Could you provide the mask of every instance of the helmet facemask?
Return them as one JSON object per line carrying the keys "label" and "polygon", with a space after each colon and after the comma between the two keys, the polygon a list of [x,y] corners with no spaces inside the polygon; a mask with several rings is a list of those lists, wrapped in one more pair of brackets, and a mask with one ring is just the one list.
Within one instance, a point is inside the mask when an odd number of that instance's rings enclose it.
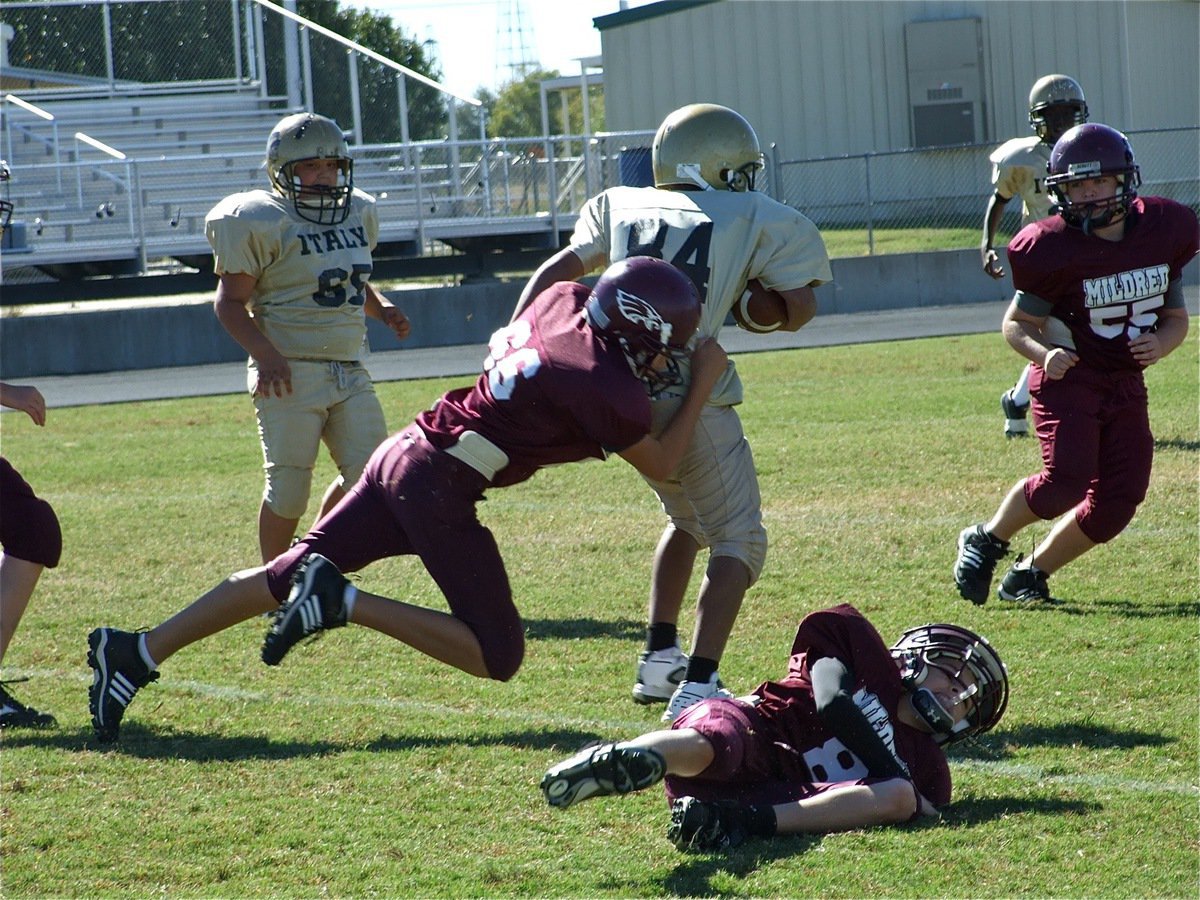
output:
{"label": "helmet facemask", "polygon": [[[1007,704],[1008,690],[1007,673],[1003,663],[987,641],[964,628],[946,624],[935,624],[907,630],[892,648],[892,655],[900,663],[902,684],[910,691],[913,709],[930,729],[938,744],[949,744],[986,732],[998,722]],[[952,682],[965,684],[956,695],[956,701],[967,705],[966,715],[955,725],[952,710],[947,710],[933,692],[923,685],[931,668],[940,669]],[[970,676],[969,684],[962,679],[968,672]]]}
{"label": "helmet facemask", "polygon": [[[274,189],[290,202],[298,215],[305,220],[322,225],[339,225],[349,216],[353,186],[353,164],[344,135],[333,120],[317,115],[303,113],[286,117],[273,129],[267,143],[266,164],[269,178]],[[337,184],[331,186],[317,185],[304,186],[296,170],[297,164],[310,160],[333,160],[337,162],[338,177]]]}
{"label": "helmet facemask", "polygon": [[[289,161],[280,167],[278,180],[273,182],[278,190],[291,201],[298,214],[307,221],[323,225],[340,225],[348,216],[350,209],[350,198],[353,187],[353,161],[348,158],[338,158],[338,183],[332,186],[316,185],[303,186],[300,176],[294,173],[296,165],[306,160]],[[320,159],[325,157],[314,157],[311,159]]]}

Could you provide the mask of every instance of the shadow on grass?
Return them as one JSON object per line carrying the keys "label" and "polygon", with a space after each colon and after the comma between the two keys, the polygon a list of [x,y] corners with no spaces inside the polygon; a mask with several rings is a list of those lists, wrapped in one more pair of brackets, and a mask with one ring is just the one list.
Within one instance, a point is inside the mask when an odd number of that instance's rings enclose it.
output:
{"label": "shadow on grass", "polygon": [[[716,876],[731,876],[743,878],[753,873],[762,865],[801,854],[819,845],[824,835],[781,835],[771,840],[754,840],[730,851],[705,853],[675,851],[680,861],[662,880],[663,893],[668,896],[720,896],[729,894],[712,883]],[[798,890],[797,897],[804,893]]]}
{"label": "shadow on grass", "polygon": [[950,758],[961,757],[980,760],[996,760],[1008,757],[1014,749],[1030,746],[1084,747],[1090,749],[1132,749],[1138,747],[1157,747],[1172,743],[1176,740],[1165,735],[1138,731],[1118,731],[1087,720],[1046,726],[1026,725],[989,732],[986,737],[961,743],[949,751]]}
{"label": "shadow on grass", "polygon": [[278,740],[259,735],[225,735],[176,729],[169,726],[147,727],[135,721],[122,724],[120,740],[112,744],[99,744],[90,728],[29,731],[5,733],[4,748],[34,747],[72,752],[95,751],[116,753],[140,759],[218,762],[289,759],[355,752],[403,752],[426,748],[461,746],[508,746],[516,749],[546,751],[570,748],[569,753],[593,741],[590,735],[574,730],[560,729],[540,730],[532,729],[496,733],[391,735],[385,733],[371,741],[297,740]]}
{"label": "shadow on grass", "polygon": [[525,619],[526,637],[530,640],[597,638],[610,638],[638,642],[644,641],[646,633],[645,622],[625,619],[609,621],[590,618],[575,618],[573,619]]}
{"label": "shadow on grass", "polygon": [[1195,452],[1200,451],[1200,442],[1190,440],[1178,439],[1156,439],[1154,442],[1154,447],[1156,451],[1163,450],[1179,450],[1189,452]]}
{"label": "shadow on grass", "polygon": [[1101,803],[1041,797],[1000,797],[975,799],[953,803],[945,809],[941,820],[942,824],[973,826],[1016,815],[1036,815],[1054,817],[1069,815],[1083,815],[1096,812],[1104,808]]}
{"label": "shadow on grass", "polygon": [[1032,614],[1058,614],[1080,616],[1102,614],[1134,619],[1176,618],[1183,619],[1194,619],[1200,615],[1200,603],[1193,601],[1163,601],[1147,603],[1123,599],[1096,599],[1085,603],[1066,599],[1057,599],[1052,603],[1009,603],[1005,605]]}
{"label": "shadow on grass", "polygon": [[[751,874],[763,864],[807,852],[822,843],[823,835],[781,835],[769,841],[752,841],[736,849],[722,853],[681,853],[681,862],[662,880],[663,892],[671,896],[720,896],[722,891],[712,883],[715,876],[733,876],[741,878]],[[942,828],[949,826],[973,826],[995,821],[1006,816],[1029,815],[1055,817],[1093,813],[1103,808],[1101,804],[1053,798],[996,797],[956,802],[947,807],[940,821],[928,819],[903,827],[907,830]]]}

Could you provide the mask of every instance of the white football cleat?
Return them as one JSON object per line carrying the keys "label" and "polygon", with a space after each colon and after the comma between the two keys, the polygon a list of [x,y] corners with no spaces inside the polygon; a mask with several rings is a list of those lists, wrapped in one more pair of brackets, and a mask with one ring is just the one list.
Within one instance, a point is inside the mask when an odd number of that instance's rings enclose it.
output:
{"label": "white football cleat", "polygon": [[661,721],[668,723],[672,722],[684,711],[691,706],[704,700],[716,697],[728,698],[732,699],[734,695],[729,691],[725,689],[717,673],[714,673],[708,682],[688,681],[682,682],[671,697],[666,710],[661,717]]}
{"label": "white football cleat", "polygon": [[644,705],[669,701],[684,678],[689,658],[676,645],[662,650],[641,652],[637,673],[637,680],[632,690],[632,697],[635,702]]}

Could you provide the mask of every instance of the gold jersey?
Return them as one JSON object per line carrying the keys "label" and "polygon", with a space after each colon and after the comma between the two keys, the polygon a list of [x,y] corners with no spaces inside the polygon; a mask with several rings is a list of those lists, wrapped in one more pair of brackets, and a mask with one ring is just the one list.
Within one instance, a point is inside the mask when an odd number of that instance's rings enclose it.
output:
{"label": "gold jersey", "polygon": [[206,236],[213,249],[216,274],[251,274],[258,280],[249,307],[255,323],[285,358],[352,361],[360,360],[365,348],[365,286],[372,272],[372,251],[378,242],[378,220],[374,197],[355,189],[352,196],[350,213],[344,222],[335,226],[318,225],[299,218],[288,200],[271,191],[257,190],[227,196],[208,213],[205,223]]}
{"label": "gold jersey", "polygon": [[992,182],[996,192],[1007,198],[1020,197],[1023,205],[1021,226],[1049,216],[1053,198],[1046,190],[1045,181],[1052,148],[1035,136],[1009,140],[994,151],[989,158],[993,164]]}
{"label": "gold jersey", "polygon": [[[583,205],[570,246],[589,272],[630,256],[651,256],[667,260],[688,274],[697,286],[703,304],[698,336],[717,337],[733,304],[742,296],[748,279],[757,279],[770,290],[789,290],[823,284],[833,279],[826,248],[817,227],[798,211],[757,192],[663,190],[651,187],[615,187],[601,193]],[[742,401],[742,387],[731,359],[726,372],[714,388],[709,402],[729,406]]]}

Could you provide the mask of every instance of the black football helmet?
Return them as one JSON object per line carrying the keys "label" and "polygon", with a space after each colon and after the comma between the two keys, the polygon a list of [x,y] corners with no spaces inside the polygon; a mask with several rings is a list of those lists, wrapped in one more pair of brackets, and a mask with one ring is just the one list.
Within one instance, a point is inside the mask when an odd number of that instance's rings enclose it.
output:
{"label": "black football helmet", "polygon": [[[613,264],[598,279],[583,309],[589,325],[604,338],[617,341],[634,373],[654,393],[681,381],[679,362],[690,354],[691,340],[699,325],[701,310],[699,295],[692,281],[679,269],[663,260],[637,255]],[[658,371],[652,363],[661,355],[666,358],[666,367]]]}
{"label": "black football helmet", "polygon": [[[275,190],[291,202],[298,215],[307,221],[323,225],[335,225],[344,222],[351,210],[350,200],[353,188],[353,164],[344,134],[334,120],[307,112],[284,117],[271,131],[266,145],[266,165],[270,181]],[[314,186],[303,189],[293,170],[297,162],[312,159],[332,159],[338,162],[339,183],[331,187]]]}
{"label": "black football helmet", "polygon": [[[985,639],[964,627],[939,622],[906,630],[891,648],[892,656],[901,663],[901,679],[912,694],[913,708],[933,731],[938,744],[950,744],[990,730],[1000,719],[1007,705],[1008,695],[1007,670],[997,653]],[[967,670],[975,681],[959,698],[969,705],[968,715],[955,726],[952,715],[943,708],[931,691],[921,686],[928,674],[929,667],[936,667],[956,680]]]}
{"label": "black football helmet", "polygon": [[15,206],[8,196],[8,183],[11,177],[11,173],[6,161],[0,158],[0,181],[4,194],[0,199],[0,235],[6,230],[10,222]]}
{"label": "black football helmet", "polygon": [[[1086,233],[1114,222],[1126,215],[1141,183],[1141,178],[1131,145],[1123,133],[1103,124],[1093,123],[1076,126],[1064,133],[1052,150],[1048,167],[1047,188],[1057,199],[1056,210],[1069,225],[1080,228]],[[1119,183],[1118,191],[1112,198],[1080,204],[1072,204],[1066,188],[1069,183],[1104,175],[1116,176]]]}

